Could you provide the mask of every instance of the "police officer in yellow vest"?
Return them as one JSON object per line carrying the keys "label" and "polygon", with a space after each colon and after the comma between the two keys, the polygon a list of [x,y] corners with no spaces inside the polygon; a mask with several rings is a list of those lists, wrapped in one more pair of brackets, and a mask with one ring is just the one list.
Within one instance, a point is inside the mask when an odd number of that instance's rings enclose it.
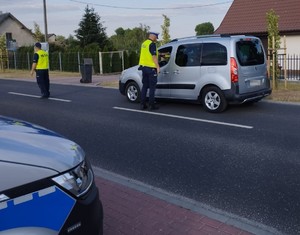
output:
{"label": "police officer in yellow vest", "polygon": [[49,88],[50,90],[49,71],[49,64],[48,53],[45,51],[41,49],[41,43],[37,42],[34,47],[35,53],[33,58],[33,62],[31,71],[31,75],[33,75],[34,71],[36,72],[36,77],[37,83],[40,89],[42,94],[41,98],[48,98],[50,95]]}
{"label": "police officer in yellow vest", "polygon": [[149,32],[149,36],[147,40],[146,40],[142,43],[140,56],[139,65],[140,65],[139,70],[142,70],[142,74],[143,76],[142,81],[143,85],[141,95],[141,109],[144,110],[148,108],[147,104],[146,103],[146,97],[147,91],[149,88],[149,109],[152,110],[158,109],[158,108],[155,104],[155,89],[157,82],[157,77],[160,71],[160,68],[158,62],[158,53],[157,49],[156,42],[158,38],[158,33],[153,32]]}

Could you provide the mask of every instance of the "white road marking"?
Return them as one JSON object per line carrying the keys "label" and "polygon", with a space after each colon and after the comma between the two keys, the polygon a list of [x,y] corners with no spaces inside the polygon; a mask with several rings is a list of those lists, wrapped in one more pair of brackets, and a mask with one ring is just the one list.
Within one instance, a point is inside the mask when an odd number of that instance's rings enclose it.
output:
{"label": "white road marking", "polygon": [[[40,98],[40,96],[33,95],[21,93],[13,92],[8,92],[9,94],[21,96],[31,97],[36,98]],[[51,100],[65,102],[73,102],[70,100],[62,99],[50,97],[47,99]]]}
{"label": "white road marking", "polygon": [[161,113],[145,111],[132,109],[125,108],[119,107],[112,107],[115,109],[120,110],[133,112],[144,113],[152,115],[162,116],[174,118],[183,119],[193,121],[209,123],[214,124],[228,126],[236,127],[240,128],[249,129],[253,129],[253,126],[242,125],[233,123],[222,122],[218,121],[209,120],[205,119],[201,119],[189,117],[174,115]]}

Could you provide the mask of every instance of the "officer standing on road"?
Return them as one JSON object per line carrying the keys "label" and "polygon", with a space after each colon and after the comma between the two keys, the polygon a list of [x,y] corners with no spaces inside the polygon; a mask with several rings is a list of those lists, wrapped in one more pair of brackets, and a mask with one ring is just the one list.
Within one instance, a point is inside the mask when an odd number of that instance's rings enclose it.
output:
{"label": "officer standing on road", "polygon": [[156,44],[158,37],[158,33],[153,32],[149,32],[149,36],[147,40],[146,40],[142,43],[140,56],[139,65],[140,65],[139,70],[142,70],[142,74],[143,76],[142,81],[143,85],[141,95],[141,109],[144,110],[148,108],[146,104],[146,97],[147,91],[149,88],[149,109],[152,110],[158,109],[158,108],[155,104],[155,89],[157,82],[157,77],[160,71],[160,68],[158,62],[158,52]]}
{"label": "officer standing on road", "polygon": [[37,42],[34,47],[35,54],[34,54],[32,67],[31,72],[31,76],[33,76],[35,70],[36,72],[36,77],[37,83],[41,91],[42,96],[39,98],[49,98],[50,94],[49,89],[50,89],[49,72],[49,64],[48,53],[45,51],[40,48],[42,48],[41,43]]}

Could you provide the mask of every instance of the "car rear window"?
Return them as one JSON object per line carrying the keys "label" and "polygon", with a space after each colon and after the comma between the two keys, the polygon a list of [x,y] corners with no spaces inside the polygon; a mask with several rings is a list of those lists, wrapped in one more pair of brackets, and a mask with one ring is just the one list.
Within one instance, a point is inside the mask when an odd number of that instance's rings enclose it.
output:
{"label": "car rear window", "polygon": [[256,38],[255,40],[245,39],[246,40],[241,40],[236,43],[236,47],[237,57],[239,62],[241,66],[245,66],[254,65],[264,64],[265,62],[264,52],[261,43]]}

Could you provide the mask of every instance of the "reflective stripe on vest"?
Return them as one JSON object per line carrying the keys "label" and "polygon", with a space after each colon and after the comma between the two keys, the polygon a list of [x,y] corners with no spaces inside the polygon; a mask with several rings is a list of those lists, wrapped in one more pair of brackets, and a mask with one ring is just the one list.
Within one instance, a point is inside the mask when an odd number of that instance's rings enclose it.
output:
{"label": "reflective stripe on vest", "polygon": [[43,50],[40,50],[35,53],[37,53],[39,57],[38,59],[36,68],[37,70],[42,69],[48,69],[49,63],[48,57],[48,53],[47,52]]}
{"label": "reflective stripe on vest", "polygon": [[[152,56],[153,56],[150,52],[150,44],[153,42],[149,39],[145,40],[147,41],[144,41],[141,47],[141,52],[140,56],[139,65],[140,65],[152,68],[156,68],[156,66],[153,60]],[[156,48],[156,55],[158,58],[158,52]]]}

